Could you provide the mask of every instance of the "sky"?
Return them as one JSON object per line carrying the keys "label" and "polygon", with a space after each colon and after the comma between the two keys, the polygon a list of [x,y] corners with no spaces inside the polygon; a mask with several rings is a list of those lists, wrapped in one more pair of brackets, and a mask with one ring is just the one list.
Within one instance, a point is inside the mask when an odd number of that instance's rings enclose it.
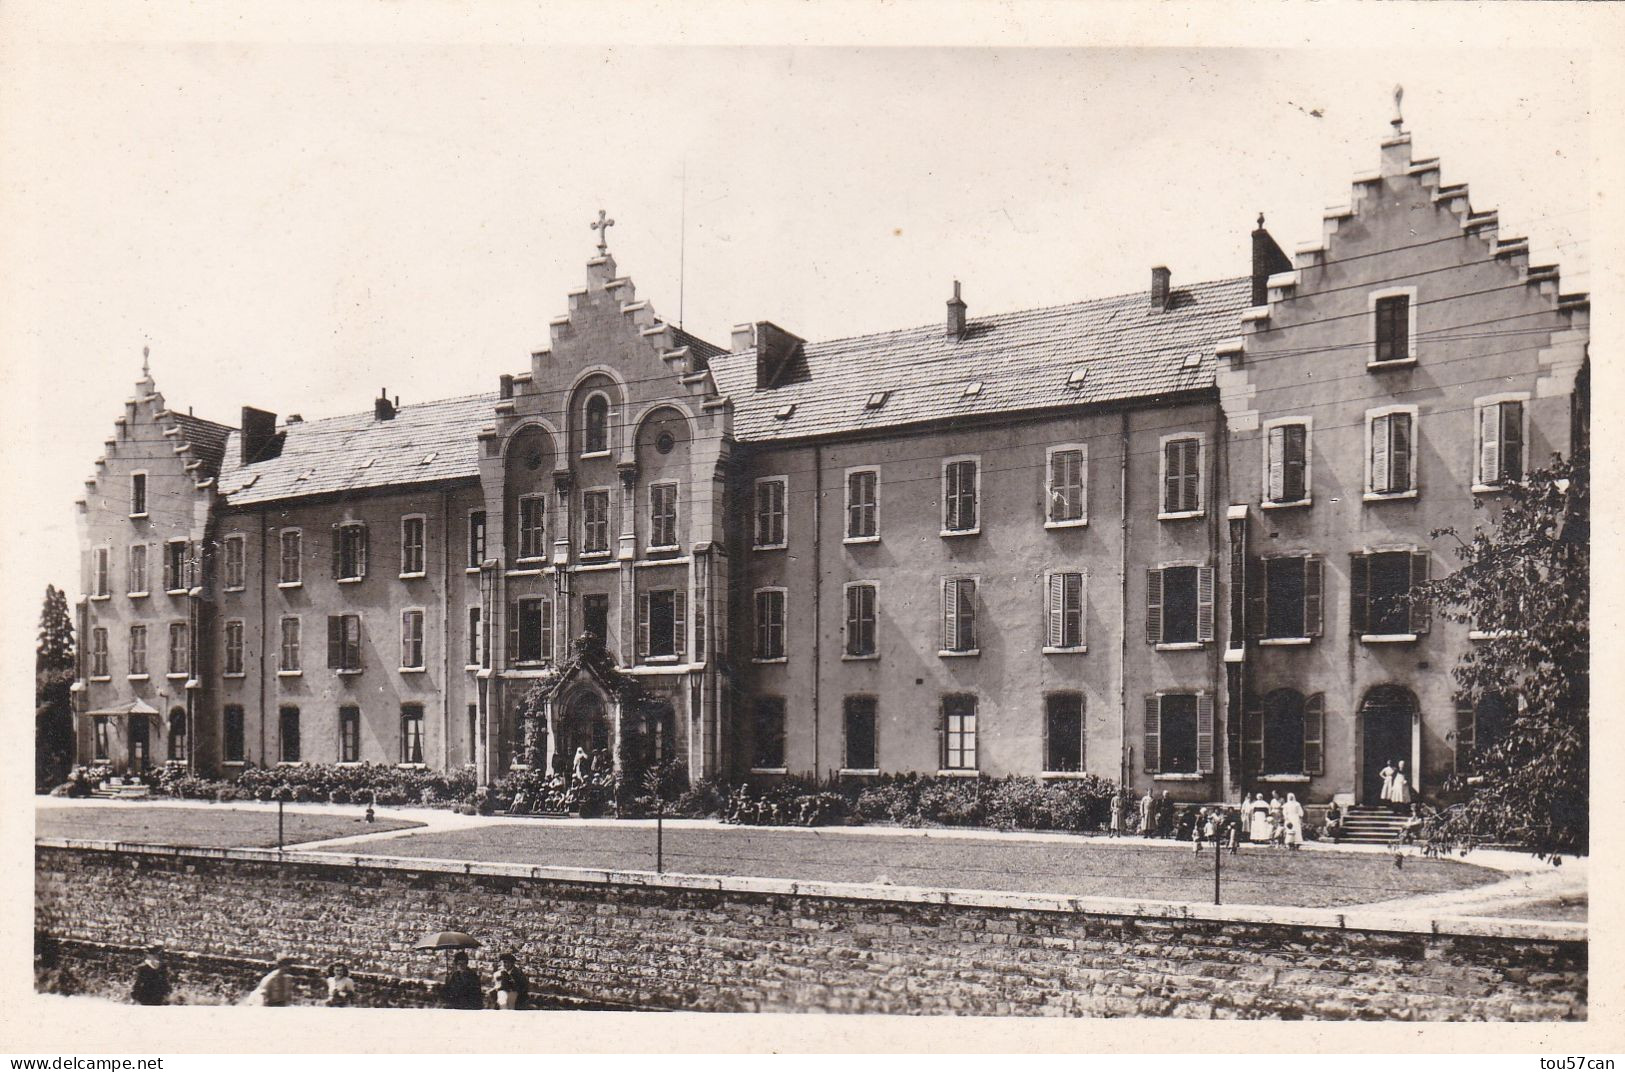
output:
{"label": "sky", "polygon": [[1152,265],[1169,265],[1176,283],[1246,274],[1249,232],[1259,211],[1284,249],[1319,237],[1322,209],[1347,200],[1352,176],[1375,167],[1399,83],[1416,156],[1441,156],[1443,182],[1470,182],[1474,208],[1499,208],[1503,234],[1528,234],[1535,263],[1559,263],[1565,290],[1587,290],[1593,184],[1590,58],[1581,49],[1491,50],[1443,61],[1440,52],[1309,48],[717,47],[432,40],[339,40],[85,33],[39,43],[19,56],[24,95],[5,121],[11,245],[26,269],[7,278],[8,457],[27,464],[33,505],[6,518],[14,584],[79,589],[73,504],[140,371],[142,346],[169,404],[234,425],[244,404],[310,418],[366,410],[381,387],[408,403],[494,390],[500,373],[524,371],[596,250],[590,222],[607,209],[615,261],[662,316],[726,347],[733,323],[768,318],[809,339],[830,338],[939,321],[956,277],[973,316],[1145,289]]}

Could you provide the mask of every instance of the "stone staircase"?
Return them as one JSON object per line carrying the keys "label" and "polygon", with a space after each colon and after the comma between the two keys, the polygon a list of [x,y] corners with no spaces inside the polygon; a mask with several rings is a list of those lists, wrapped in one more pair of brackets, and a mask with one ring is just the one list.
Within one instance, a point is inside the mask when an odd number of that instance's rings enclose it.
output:
{"label": "stone staircase", "polygon": [[1346,810],[1343,833],[1339,840],[1346,843],[1365,844],[1391,844],[1399,838],[1405,821],[1404,817],[1387,809],[1371,806],[1354,806]]}

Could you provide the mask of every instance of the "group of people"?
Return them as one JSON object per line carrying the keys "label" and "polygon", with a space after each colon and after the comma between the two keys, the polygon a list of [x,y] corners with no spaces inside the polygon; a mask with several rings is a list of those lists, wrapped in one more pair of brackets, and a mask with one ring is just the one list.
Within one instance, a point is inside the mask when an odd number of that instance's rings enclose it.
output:
{"label": "group of people", "polygon": [[441,986],[439,995],[443,1006],[449,1009],[476,1010],[482,1009],[517,1010],[524,1008],[529,995],[529,978],[518,963],[517,954],[511,950],[500,953],[498,966],[493,974],[491,987],[486,987],[475,969],[471,967],[468,954],[460,950],[453,955],[451,966]]}
{"label": "group of people", "polygon": [[509,809],[509,814],[557,814],[581,812],[590,806],[613,797],[614,784],[613,763],[607,749],[597,749],[590,753],[583,747],[578,747],[567,768],[561,756],[555,757],[556,769],[542,788],[533,796],[522,791],[516,794]]}
{"label": "group of people", "polygon": [[1382,779],[1380,791],[1380,798],[1391,811],[1405,814],[1414,810],[1411,780],[1406,771],[1405,760],[1389,761],[1379,773]]}
{"label": "group of people", "polygon": [[776,800],[769,796],[753,797],[747,788],[741,785],[729,796],[722,809],[722,822],[743,825],[784,825],[815,826],[824,818],[824,802],[814,795],[805,796],[795,801]]}
{"label": "group of people", "polygon": [[1149,788],[1136,806],[1125,790],[1117,792],[1109,801],[1108,836],[1116,837],[1134,833],[1141,836],[1193,841],[1198,852],[1204,843],[1229,845],[1234,852],[1244,842],[1297,849],[1304,841],[1305,809],[1293,793],[1246,794],[1239,807],[1211,805],[1193,809],[1171,802],[1166,789],[1159,795]]}

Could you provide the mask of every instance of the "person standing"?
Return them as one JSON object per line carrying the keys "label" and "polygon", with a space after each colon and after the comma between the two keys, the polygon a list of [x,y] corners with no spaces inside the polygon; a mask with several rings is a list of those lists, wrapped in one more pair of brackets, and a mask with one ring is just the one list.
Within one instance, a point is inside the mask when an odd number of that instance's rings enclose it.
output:
{"label": "person standing", "polygon": [[518,964],[515,952],[506,950],[500,956],[500,965],[494,977],[496,1004],[498,1010],[518,1010],[524,1007],[528,994],[528,978]]}
{"label": "person standing", "polygon": [[478,975],[469,965],[469,958],[466,952],[460,950],[454,954],[451,966],[441,988],[441,996],[444,1007],[450,1009],[478,1010],[484,1008],[484,992]]}
{"label": "person standing", "polygon": [[1386,806],[1391,800],[1392,783],[1396,774],[1394,763],[1391,759],[1379,773],[1382,780],[1379,795],[1379,801]]}
{"label": "person standing", "polygon": [[161,947],[155,945],[148,948],[144,958],[137,966],[131,992],[131,999],[135,1004],[151,1006],[166,1004],[172,989],[166,967],[163,962]]}
{"label": "person standing", "polygon": [[245,1000],[244,1004],[268,1007],[284,1007],[289,1005],[292,997],[292,980],[288,970],[293,964],[293,956],[284,954],[276,959],[271,970],[262,978],[256,987]]}
{"label": "person standing", "polygon": [[583,747],[578,746],[572,760],[572,782],[577,785],[584,783],[589,773],[589,756]]}
{"label": "person standing", "polygon": [[1112,794],[1110,800],[1109,825],[1109,836],[1114,838],[1122,836],[1123,830],[1125,803],[1124,791],[1120,790]]}
{"label": "person standing", "polygon": [[1261,791],[1253,800],[1251,806],[1251,813],[1246,817],[1249,824],[1249,840],[1256,843],[1267,843],[1269,839],[1269,821],[1268,817],[1269,807]]}
{"label": "person standing", "polygon": [[1154,823],[1155,803],[1154,792],[1152,788],[1148,788],[1145,795],[1140,801],[1139,807],[1140,833],[1142,837],[1152,837],[1154,832]]}
{"label": "person standing", "polygon": [[1303,825],[1305,812],[1301,803],[1297,801],[1295,794],[1289,792],[1283,808],[1283,816],[1285,823],[1284,839],[1289,850],[1298,850],[1303,842]]}
{"label": "person standing", "polygon": [[1284,804],[1278,791],[1272,791],[1268,807],[1269,835],[1269,840],[1272,845],[1279,845],[1284,843]]}
{"label": "person standing", "polygon": [[1409,807],[1412,801],[1412,794],[1409,779],[1405,770],[1405,761],[1399,760],[1392,778],[1387,799],[1393,810],[1403,812]]}
{"label": "person standing", "polygon": [[354,1004],[356,988],[354,979],[350,975],[347,965],[343,963],[334,963],[331,967],[327,982],[328,990],[327,1006],[346,1007]]}

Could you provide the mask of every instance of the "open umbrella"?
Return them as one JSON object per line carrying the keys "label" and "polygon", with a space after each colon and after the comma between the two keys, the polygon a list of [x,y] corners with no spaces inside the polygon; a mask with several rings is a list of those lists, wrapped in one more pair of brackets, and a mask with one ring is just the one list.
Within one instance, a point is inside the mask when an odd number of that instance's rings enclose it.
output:
{"label": "open umbrella", "polygon": [[441,931],[427,934],[413,947],[418,950],[436,951],[479,948],[482,944],[467,933],[456,931]]}

